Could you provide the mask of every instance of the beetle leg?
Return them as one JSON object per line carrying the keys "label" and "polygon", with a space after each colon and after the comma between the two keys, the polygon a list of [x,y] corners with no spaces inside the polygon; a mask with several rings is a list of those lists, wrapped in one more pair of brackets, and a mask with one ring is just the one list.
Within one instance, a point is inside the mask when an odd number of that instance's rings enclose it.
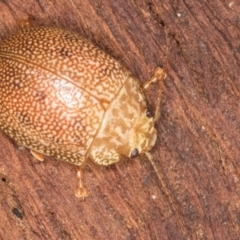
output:
{"label": "beetle leg", "polygon": [[31,154],[38,160],[40,161],[44,161],[44,155],[43,154],[33,150],[31,150]]}
{"label": "beetle leg", "polygon": [[22,28],[26,28],[33,27],[34,25],[34,20],[33,16],[29,16],[31,15],[27,16],[27,18],[20,19],[18,22],[18,25]]}
{"label": "beetle leg", "polygon": [[77,168],[76,169],[76,185],[75,196],[83,199],[89,195],[88,190],[85,188],[83,178],[83,169],[79,167]]}
{"label": "beetle leg", "polygon": [[144,83],[143,86],[144,90],[149,90],[151,88],[152,84],[153,84],[160,81],[160,82],[164,80],[165,79],[167,75],[164,68],[163,69],[159,67],[157,67],[154,72],[154,74],[152,78]]}
{"label": "beetle leg", "polygon": [[166,77],[167,76],[165,66],[163,69],[158,67],[157,67],[154,72],[154,73],[153,77],[149,80],[145,82],[143,86],[144,90],[148,90],[153,86],[151,85],[158,82],[159,85],[158,90],[157,98],[156,103],[155,115],[154,119],[155,123],[159,118],[160,116],[160,106],[162,94],[163,88],[163,82]]}

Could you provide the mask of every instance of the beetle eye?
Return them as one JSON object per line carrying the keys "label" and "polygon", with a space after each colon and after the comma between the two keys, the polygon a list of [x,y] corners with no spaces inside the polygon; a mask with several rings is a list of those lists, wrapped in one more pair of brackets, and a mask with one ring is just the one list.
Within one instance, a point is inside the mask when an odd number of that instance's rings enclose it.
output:
{"label": "beetle eye", "polygon": [[137,148],[135,148],[131,150],[131,156],[129,157],[134,158],[138,156],[139,156],[139,152]]}
{"label": "beetle eye", "polygon": [[146,116],[149,118],[153,118],[154,117],[152,112],[151,111],[147,109],[146,112]]}

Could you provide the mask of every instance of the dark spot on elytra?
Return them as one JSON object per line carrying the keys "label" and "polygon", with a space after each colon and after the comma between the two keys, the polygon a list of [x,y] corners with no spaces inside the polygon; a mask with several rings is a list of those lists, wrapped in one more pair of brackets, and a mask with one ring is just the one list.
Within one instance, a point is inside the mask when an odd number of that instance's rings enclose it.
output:
{"label": "dark spot on elytra", "polygon": [[61,48],[59,52],[61,57],[65,57],[63,58],[67,57],[71,57],[72,55],[72,54],[69,50],[65,48]]}
{"label": "dark spot on elytra", "polygon": [[25,125],[31,125],[31,121],[30,118],[27,113],[20,113],[18,116],[18,118],[20,121],[21,122]]}
{"label": "dark spot on elytra", "polygon": [[14,87],[18,89],[22,88],[21,87],[21,86],[20,82],[13,82]]}
{"label": "dark spot on elytra", "polygon": [[34,96],[36,101],[44,101],[47,97],[45,92],[43,91],[35,91]]}

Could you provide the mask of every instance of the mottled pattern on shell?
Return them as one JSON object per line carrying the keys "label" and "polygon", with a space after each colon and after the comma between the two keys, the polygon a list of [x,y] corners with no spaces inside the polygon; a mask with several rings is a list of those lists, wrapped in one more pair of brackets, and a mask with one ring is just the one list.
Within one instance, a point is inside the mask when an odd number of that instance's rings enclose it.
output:
{"label": "mottled pattern on shell", "polygon": [[[139,83],[135,78],[129,77],[121,89],[116,97],[109,106],[108,110],[105,114],[104,118],[109,124],[102,124],[98,131],[97,137],[96,135],[91,146],[89,154],[94,161],[95,162],[101,165],[108,165],[119,161],[120,157],[120,154],[127,156],[129,156],[129,154],[133,148],[138,147],[138,150],[141,152],[138,145],[131,146],[130,140],[132,135],[134,135],[139,131],[136,131],[135,126],[141,114],[145,115],[146,109],[146,102]],[[148,140],[145,134],[143,134],[142,139],[147,142]]]}
{"label": "mottled pattern on shell", "polygon": [[88,150],[102,121],[105,111],[128,77],[130,73],[116,61],[104,52],[80,36],[64,30],[49,28],[27,28],[6,39],[0,46],[0,126],[5,132],[22,145],[47,155],[52,155],[59,159],[81,165]]}

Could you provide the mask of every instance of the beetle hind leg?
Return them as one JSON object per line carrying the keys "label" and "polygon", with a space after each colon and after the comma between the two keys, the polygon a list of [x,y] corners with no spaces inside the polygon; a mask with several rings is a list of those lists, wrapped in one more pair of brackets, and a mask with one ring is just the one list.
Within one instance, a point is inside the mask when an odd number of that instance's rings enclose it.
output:
{"label": "beetle hind leg", "polygon": [[89,194],[88,191],[84,185],[83,177],[84,173],[83,169],[79,167],[77,168],[76,169],[76,185],[75,196],[81,198],[82,198],[83,201]]}
{"label": "beetle hind leg", "polygon": [[34,150],[31,150],[31,154],[38,160],[40,161],[44,161],[44,154],[38,152]]}

